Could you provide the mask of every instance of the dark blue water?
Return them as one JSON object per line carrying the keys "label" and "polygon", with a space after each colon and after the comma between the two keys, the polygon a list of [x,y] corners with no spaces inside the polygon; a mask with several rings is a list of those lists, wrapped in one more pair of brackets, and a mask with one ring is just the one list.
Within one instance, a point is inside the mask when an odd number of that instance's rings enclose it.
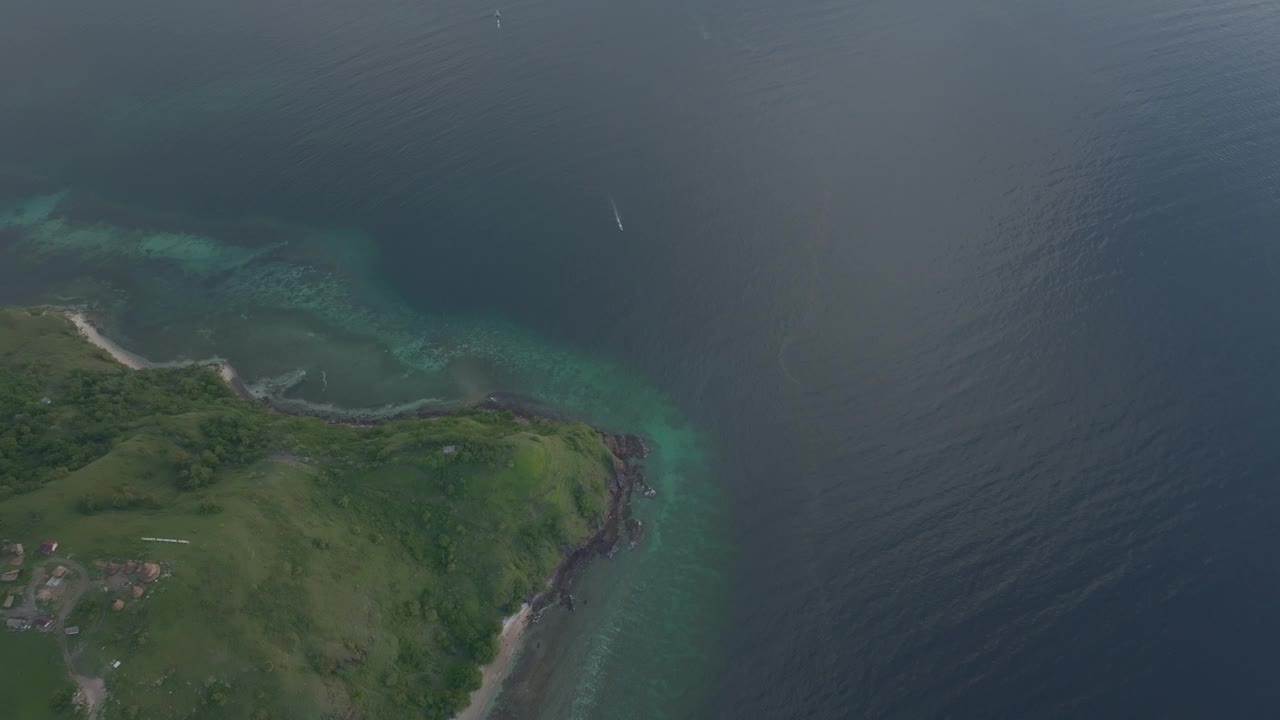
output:
{"label": "dark blue water", "polygon": [[1263,2],[687,0],[548,0],[503,5],[500,31],[485,3],[242,1],[197,5],[153,1],[10,3],[0,8],[0,197],[13,220],[0,221],[0,301],[90,301],[120,338],[155,356],[226,354],[251,377],[326,368],[333,390],[300,385],[301,399],[353,406],[519,390],[598,422],[649,434],[664,497],[650,514],[659,542],[595,572],[592,610],[544,637],[546,650],[520,667],[499,717],[954,717],[1269,717],[1280,702],[1277,546],[1280,337],[1268,322],[1280,308],[1280,6]]}

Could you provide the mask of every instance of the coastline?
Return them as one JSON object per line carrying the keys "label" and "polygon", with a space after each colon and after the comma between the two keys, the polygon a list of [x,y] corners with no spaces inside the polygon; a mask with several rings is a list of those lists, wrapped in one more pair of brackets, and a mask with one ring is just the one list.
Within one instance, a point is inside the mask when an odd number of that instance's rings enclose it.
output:
{"label": "coastline", "polygon": [[113,358],[130,369],[144,369],[196,365],[214,368],[220,376],[237,395],[248,400],[256,399],[231,364],[220,357],[201,361],[182,361],[163,363],[156,363],[126,349],[103,335],[83,311],[70,309],[57,309],[61,314],[72,322],[82,336],[95,346],[105,351]]}
{"label": "coastline", "polygon": [[129,352],[100,333],[83,312],[74,310],[61,310],[62,314],[73,323],[82,336],[95,346],[103,350],[120,363],[132,369],[143,369],[154,367],[155,364],[136,354]]}
{"label": "coastline", "polygon": [[[596,531],[579,546],[566,548],[548,580],[546,590],[536,595],[523,605],[518,613],[505,619],[499,638],[499,651],[491,663],[481,667],[481,686],[470,695],[468,706],[451,720],[483,720],[499,695],[513,663],[518,654],[529,626],[539,621],[548,608],[556,605],[574,613],[575,600],[571,591],[573,582],[593,557],[613,558],[625,533],[629,547],[634,548],[643,538],[644,530],[639,521],[631,517],[631,502],[634,489],[639,488],[645,497],[654,497],[654,491],[645,481],[643,469],[638,463],[650,452],[641,439],[633,435],[616,435],[598,430],[614,459],[613,473],[608,484],[608,505]],[[492,406],[496,399],[490,398],[485,404]]]}
{"label": "coastline", "polygon": [[499,649],[494,659],[488,664],[481,667],[481,686],[470,694],[468,706],[455,716],[453,720],[483,720],[498,695],[504,681],[513,661],[521,647],[532,616],[532,607],[526,602],[517,614],[504,619],[503,628],[499,636]]}
{"label": "coastline", "polygon": [[[608,504],[597,530],[579,546],[566,548],[547,581],[547,588],[523,604],[519,612],[504,619],[497,653],[491,662],[481,667],[481,686],[471,693],[467,707],[454,716],[452,720],[483,720],[499,694],[530,625],[538,621],[547,608],[558,605],[573,613],[574,597],[570,591],[573,580],[594,556],[612,558],[625,534],[631,548],[643,540],[644,530],[639,520],[632,518],[631,503],[634,490],[638,488],[644,497],[653,497],[656,492],[646,483],[642,461],[650,452],[640,437],[610,433],[596,428],[614,460],[612,476],[607,483]],[[126,349],[102,335],[82,310],[57,308],[77,329],[81,336],[125,366],[135,370],[142,369],[197,365],[215,368],[221,378],[243,399],[263,403],[276,412],[301,415],[295,408],[277,406],[269,396],[252,392],[231,365],[224,359],[156,363]],[[510,411],[523,418],[542,417],[562,421],[566,419],[524,398],[506,395],[492,395],[475,406]],[[376,425],[376,421],[353,422],[351,418],[319,416],[322,420],[357,425]],[[405,413],[409,417],[425,418],[446,413],[439,411]]]}

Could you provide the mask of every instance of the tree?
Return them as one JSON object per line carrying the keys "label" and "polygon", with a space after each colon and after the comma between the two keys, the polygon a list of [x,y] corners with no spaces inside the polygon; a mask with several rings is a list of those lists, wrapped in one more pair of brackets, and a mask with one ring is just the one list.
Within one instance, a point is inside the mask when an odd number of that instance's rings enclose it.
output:
{"label": "tree", "polygon": [[73,711],[75,707],[74,701],[75,697],[75,691],[71,689],[65,689],[55,692],[50,699],[50,709],[57,715],[66,715]]}

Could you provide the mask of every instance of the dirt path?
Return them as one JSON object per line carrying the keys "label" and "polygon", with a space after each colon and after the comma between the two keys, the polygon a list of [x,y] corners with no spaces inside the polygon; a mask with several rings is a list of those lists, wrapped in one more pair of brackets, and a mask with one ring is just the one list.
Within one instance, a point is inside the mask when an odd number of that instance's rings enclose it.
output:
{"label": "dirt path", "polygon": [[[66,558],[51,558],[51,561],[65,566],[77,574],[76,584],[71,588],[71,592],[62,604],[61,608],[56,617],[56,629],[61,633],[62,627],[66,618],[74,608],[90,584],[88,574],[85,568],[77,562]],[[65,639],[65,635],[59,635]]]}
{"label": "dirt path", "polygon": [[72,674],[72,679],[77,683],[84,699],[86,716],[90,720],[96,720],[99,711],[106,697],[105,681],[101,678],[93,678]]}
{"label": "dirt path", "polygon": [[77,562],[66,558],[51,559],[66,566],[77,574],[77,581],[70,594],[65,600],[56,617],[54,629],[68,676],[77,684],[84,700],[86,714],[89,720],[96,720],[97,715],[106,697],[105,683],[102,678],[93,678],[77,674],[74,669],[73,658],[68,646],[68,637],[65,633],[65,620],[75,608],[84,593],[88,591],[92,584],[85,568]]}
{"label": "dirt path", "polygon": [[86,715],[90,720],[95,720],[106,697],[105,680],[80,675],[75,672],[72,655],[68,646],[68,637],[65,633],[65,620],[74,609],[85,592],[89,590],[92,583],[86,570],[82,565],[69,559],[57,559],[58,562],[67,566],[76,572],[78,579],[71,593],[64,602],[57,616],[54,628],[62,656],[68,675],[78,686],[84,699]]}

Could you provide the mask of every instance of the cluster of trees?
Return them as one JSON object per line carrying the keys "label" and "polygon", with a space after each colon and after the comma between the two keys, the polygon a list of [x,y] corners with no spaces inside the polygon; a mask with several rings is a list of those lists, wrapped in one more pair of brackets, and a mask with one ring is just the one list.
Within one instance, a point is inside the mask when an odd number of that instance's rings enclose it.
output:
{"label": "cluster of trees", "polygon": [[77,511],[86,515],[90,515],[106,511],[117,511],[141,509],[158,509],[163,505],[153,494],[135,491],[130,485],[126,484],[116,488],[110,493],[87,495],[79,499],[76,504]]}
{"label": "cluster of trees", "polygon": [[105,372],[70,371],[65,379],[52,389],[58,407],[74,408],[81,418],[106,430],[119,430],[122,425],[148,416],[177,414],[217,403],[225,403],[232,398],[229,390],[215,374],[204,368],[188,367],[137,372],[125,370]]}
{"label": "cluster of trees", "polygon": [[[439,658],[433,657],[422,644],[422,638],[403,633],[399,637],[395,664],[376,670],[368,665],[369,649],[362,643],[347,639],[342,650],[325,652],[315,647],[307,653],[310,666],[316,673],[345,677],[350,700],[358,706],[365,705],[372,691],[399,708],[412,711],[411,717],[444,720],[451,717],[466,704],[470,693],[480,685],[481,677],[478,668],[465,657],[449,657],[449,670],[435,682],[423,683],[423,676],[438,670]],[[401,614],[401,620],[413,618],[415,614],[407,616]]]}
{"label": "cluster of trees", "polygon": [[[28,492],[57,479],[105,455],[119,439],[148,417],[189,411],[195,408],[225,406],[232,399],[228,389],[214,374],[202,368],[101,372],[71,371],[60,377],[52,373],[46,364],[0,364],[0,500],[19,493]],[[224,428],[213,428],[219,434]]]}
{"label": "cluster of trees", "polygon": [[92,422],[77,421],[76,413],[51,402],[43,402],[43,376],[36,367],[0,366],[0,490],[0,499],[16,494],[30,491],[99,457],[110,447],[112,433]]}
{"label": "cluster of trees", "polygon": [[54,717],[64,717],[68,718],[75,717],[80,714],[79,710],[75,704],[75,690],[71,688],[67,688],[56,691],[51,697],[49,705]]}
{"label": "cluster of trees", "polygon": [[482,439],[461,443],[455,455],[457,463],[481,465],[488,467],[495,466],[500,459],[502,452],[502,446],[494,442]]}
{"label": "cluster of trees", "polygon": [[240,411],[210,417],[201,422],[200,430],[205,442],[205,451],[212,452],[220,462],[230,465],[238,465],[248,463],[261,457],[265,447],[264,418],[261,413]]}
{"label": "cluster of trees", "polygon": [[198,437],[185,439],[187,447],[176,452],[174,459],[179,488],[186,490],[198,489],[213,483],[218,468],[243,465],[260,458],[265,451],[264,421],[261,413],[244,411],[221,414],[203,420],[200,424]]}
{"label": "cluster of trees", "polygon": [[201,698],[201,705],[206,706],[221,707],[226,705],[233,692],[233,688],[228,682],[212,678],[207,681],[202,689]]}

